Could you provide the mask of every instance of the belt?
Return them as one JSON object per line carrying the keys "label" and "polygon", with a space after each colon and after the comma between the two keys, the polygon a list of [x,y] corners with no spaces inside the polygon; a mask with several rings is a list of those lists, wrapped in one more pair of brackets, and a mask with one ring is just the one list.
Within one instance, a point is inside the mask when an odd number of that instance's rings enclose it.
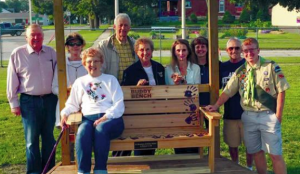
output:
{"label": "belt", "polygon": [[246,111],[246,112],[259,113],[266,113],[269,114],[274,112],[270,110],[264,110],[262,111]]}
{"label": "belt", "polygon": [[47,97],[54,94],[51,93],[49,94],[35,95],[31,95],[24,93],[22,93],[20,94],[26,96],[31,97],[35,97],[40,98]]}

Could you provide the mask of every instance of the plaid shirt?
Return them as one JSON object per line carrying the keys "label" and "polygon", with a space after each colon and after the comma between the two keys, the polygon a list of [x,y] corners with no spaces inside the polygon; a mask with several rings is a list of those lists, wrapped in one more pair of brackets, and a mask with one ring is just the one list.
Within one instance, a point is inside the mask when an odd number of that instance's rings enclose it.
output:
{"label": "plaid shirt", "polygon": [[114,43],[114,47],[115,46],[119,56],[120,57],[119,68],[118,78],[119,82],[121,82],[123,77],[123,71],[135,62],[135,58],[132,54],[130,44],[129,46],[129,42],[123,43],[119,42],[115,36],[113,42]]}

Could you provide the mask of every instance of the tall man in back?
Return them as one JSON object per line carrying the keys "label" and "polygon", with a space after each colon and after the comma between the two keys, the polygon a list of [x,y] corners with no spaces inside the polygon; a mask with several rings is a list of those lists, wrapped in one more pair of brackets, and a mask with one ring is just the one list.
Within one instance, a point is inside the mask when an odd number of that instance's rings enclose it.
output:
{"label": "tall man in back", "polygon": [[[238,148],[243,141],[243,128],[241,120],[241,116],[243,112],[243,110],[240,104],[240,96],[237,92],[234,96],[229,99],[224,105],[224,113],[223,117],[224,121],[223,133],[224,141],[229,147],[229,151],[232,161],[239,163],[239,152]],[[220,75],[222,80],[221,83],[222,89],[224,89],[228,81],[234,73],[236,69],[245,63],[245,59],[242,58],[241,55],[242,48],[240,40],[236,38],[230,38],[227,43],[226,50],[228,54],[230,59],[220,65]],[[252,170],[252,161],[253,163],[252,155],[246,153],[247,168]]]}
{"label": "tall man in back", "polygon": [[[51,86],[53,78],[55,65],[57,60],[55,51],[50,47],[42,45],[43,43],[44,35],[40,26],[36,24],[31,24],[26,30],[26,38],[27,44],[14,49],[10,58],[7,71],[7,97],[13,114],[17,116],[22,115],[22,121],[24,129],[26,145],[27,174],[40,174],[43,168],[46,164],[55,143],[53,132],[55,120],[55,110],[57,101],[57,97],[52,93]],[[55,164],[55,157],[53,157],[48,169],[52,168]],[[42,143],[41,152],[39,146],[40,141],[39,136],[41,136]],[[18,94],[20,94],[20,99],[18,99]]]}
{"label": "tall man in back", "polygon": [[123,71],[128,67],[138,60],[134,50],[134,46],[135,40],[127,35],[130,30],[131,26],[131,21],[128,15],[124,13],[120,13],[115,17],[114,22],[114,26],[115,34],[104,40],[100,41],[98,46],[104,54],[105,61],[104,62],[103,67],[103,71],[104,73],[114,75],[121,83],[121,81],[123,77]]}
{"label": "tall man in back", "polygon": [[290,87],[285,78],[280,67],[275,62],[267,60],[260,56],[259,55],[260,50],[257,40],[253,38],[248,38],[243,41],[243,51],[246,63],[237,69],[230,79],[218,100],[214,105],[210,105],[205,108],[211,111],[215,111],[229,99],[239,92],[241,99],[240,103],[244,111],[241,118],[244,128],[244,139],[248,154],[253,154],[256,168],[259,174],[267,174],[267,164],[265,154],[265,152],[268,152],[273,164],[273,169],[275,174],[287,174],[286,167],[282,154],[281,124],[284,104],[285,100],[285,91]]}
{"label": "tall man in back", "polygon": [[[120,84],[123,77],[123,71],[131,65],[139,59],[135,54],[134,47],[135,40],[127,35],[130,30],[131,26],[131,21],[128,15],[124,13],[120,13],[115,17],[114,22],[114,26],[115,34],[106,39],[100,41],[98,46],[104,55],[104,59],[103,70],[104,73],[114,75],[118,80]],[[131,156],[131,151],[114,151],[112,156]]]}

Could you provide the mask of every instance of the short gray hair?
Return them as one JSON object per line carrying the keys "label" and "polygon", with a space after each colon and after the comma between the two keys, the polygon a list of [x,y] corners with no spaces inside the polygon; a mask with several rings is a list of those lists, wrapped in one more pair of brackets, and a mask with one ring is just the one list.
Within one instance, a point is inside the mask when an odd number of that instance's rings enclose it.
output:
{"label": "short gray hair", "polygon": [[232,37],[227,41],[226,48],[228,48],[228,46],[231,41],[235,41],[236,42],[241,46],[242,46],[241,41],[236,37]]}
{"label": "short gray hair", "polygon": [[130,27],[131,25],[131,20],[129,16],[127,15],[129,14],[124,13],[120,13],[115,17],[114,22],[114,24],[117,25],[117,24],[120,19],[126,19],[129,23]]}
{"label": "short gray hair", "polygon": [[41,26],[37,24],[33,24],[29,25],[26,29],[26,34],[25,32],[26,36],[27,38],[29,33],[29,32],[34,29],[39,29],[44,36],[43,30]]}

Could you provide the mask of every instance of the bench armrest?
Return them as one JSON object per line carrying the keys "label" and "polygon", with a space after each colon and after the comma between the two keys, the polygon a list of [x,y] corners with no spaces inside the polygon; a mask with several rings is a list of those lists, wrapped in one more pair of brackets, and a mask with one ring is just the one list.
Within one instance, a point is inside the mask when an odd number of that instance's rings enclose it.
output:
{"label": "bench armrest", "polygon": [[75,112],[77,113],[73,113],[69,115],[66,123],[68,125],[77,125],[81,123],[82,121],[82,113],[80,112]]}
{"label": "bench armrest", "polygon": [[223,116],[219,113],[215,111],[213,112],[211,112],[207,110],[203,107],[199,107],[200,110],[205,116],[206,117],[211,120],[220,120],[222,117]]}

